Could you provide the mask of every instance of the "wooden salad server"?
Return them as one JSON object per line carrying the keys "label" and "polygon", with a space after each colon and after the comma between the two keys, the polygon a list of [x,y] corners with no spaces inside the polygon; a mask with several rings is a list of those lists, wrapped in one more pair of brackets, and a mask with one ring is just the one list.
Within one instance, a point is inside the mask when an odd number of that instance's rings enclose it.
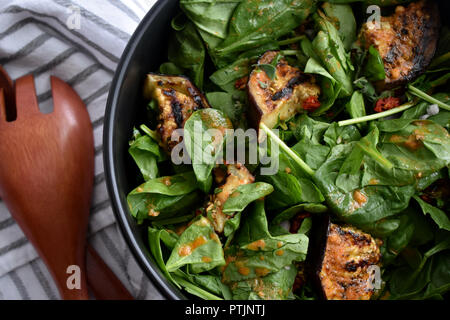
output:
{"label": "wooden salad server", "polygon": [[[91,247],[86,255],[86,235],[90,208],[94,171],[94,149],[92,125],[84,103],[71,87],[57,77],[51,77],[52,92],[54,103],[54,111],[48,114],[41,113],[38,106],[33,77],[29,75],[16,80],[15,89],[4,69],[0,70],[0,195],[14,218],[46,264],[59,289],[62,299],[88,299],[87,278],[92,291],[101,299],[132,299],[131,295]],[[15,105],[10,98],[10,93],[15,90]],[[86,275],[86,256],[88,260],[88,271],[92,274]]]}

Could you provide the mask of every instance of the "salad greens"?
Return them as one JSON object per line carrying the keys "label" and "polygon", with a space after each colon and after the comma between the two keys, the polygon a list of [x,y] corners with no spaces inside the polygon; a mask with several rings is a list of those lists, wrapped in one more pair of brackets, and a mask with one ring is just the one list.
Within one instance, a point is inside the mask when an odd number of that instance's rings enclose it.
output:
{"label": "salad greens", "polygon": [[[157,126],[158,101],[149,101],[149,117],[139,129],[134,129],[128,152],[136,165],[137,179],[142,183],[127,195],[131,215],[148,230],[148,241],[151,255],[167,279],[187,292],[203,299],[315,299],[314,287],[308,279],[298,288],[294,284],[308,262],[314,230],[317,216],[331,215],[333,223],[351,226],[368,233],[376,239],[381,252],[381,275],[383,284],[372,299],[441,299],[450,289],[450,85],[450,63],[450,28],[443,26],[434,59],[422,75],[394,88],[382,85],[388,76],[385,61],[377,47],[361,44],[361,21],[366,19],[360,8],[375,4],[381,6],[407,5],[411,0],[180,0],[180,12],[173,20],[166,61],[158,68],[161,74],[186,76],[203,92],[211,108],[195,110],[183,124],[183,144],[193,164],[174,164],[160,139]],[[289,120],[278,120],[276,128],[270,128],[262,121],[257,128],[248,120],[252,112],[247,86],[252,71],[264,73],[270,81],[278,81],[280,60],[311,76],[320,90],[318,105],[310,110],[301,110]],[[253,126],[267,141],[268,158],[278,160],[277,170],[271,175],[260,174],[263,163],[235,165],[224,162],[227,144],[235,139],[231,129],[246,129]],[[279,51],[271,62],[260,63],[261,55],[272,50]],[[224,230],[216,231],[214,220],[223,218]],[[259,80],[260,89],[268,89],[268,83]],[[240,181],[236,187],[228,187],[228,181]],[[269,150],[274,144],[280,150],[275,153]],[[210,135],[211,129],[218,131],[220,135]],[[206,138],[196,141],[196,133]],[[246,151],[252,142],[244,142]],[[300,220],[298,228],[292,226]]]}

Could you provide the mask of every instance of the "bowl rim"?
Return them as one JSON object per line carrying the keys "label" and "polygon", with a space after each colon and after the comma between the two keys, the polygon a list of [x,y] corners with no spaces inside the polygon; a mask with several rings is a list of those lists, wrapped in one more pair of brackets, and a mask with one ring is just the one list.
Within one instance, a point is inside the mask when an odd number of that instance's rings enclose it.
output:
{"label": "bowl rim", "polygon": [[123,83],[132,58],[138,45],[143,39],[145,33],[154,20],[163,10],[165,1],[163,0],[158,0],[141,21],[130,38],[125,48],[119,61],[109,91],[105,111],[103,134],[103,159],[105,179],[112,208],[122,234],[129,248],[140,267],[150,280],[167,299],[174,300],[186,299],[186,297],[180,292],[163,276],[154,262],[149,260],[139,247],[132,230],[127,220],[129,214],[128,209],[121,199],[115,174],[116,168],[113,152],[114,148],[113,143],[114,122],[116,115],[119,92],[118,88]]}

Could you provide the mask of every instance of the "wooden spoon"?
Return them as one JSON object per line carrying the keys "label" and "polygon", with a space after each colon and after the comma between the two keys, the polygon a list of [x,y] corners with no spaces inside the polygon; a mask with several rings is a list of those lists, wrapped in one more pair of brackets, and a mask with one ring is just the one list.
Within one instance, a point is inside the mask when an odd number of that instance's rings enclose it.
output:
{"label": "wooden spoon", "polygon": [[[94,154],[92,126],[86,109],[83,102],[71,87],[56,77],[51,77],[54,111],[49,114],[42,114],[39,110],[32,76],[24,76],[16,81],[16,109],[8,96],[13,91],[12,82],[6,72],[0,66],[0,147],[0,194],[11,213],[48,267],[63,299],[88,299],[85,261],[86,235],[94,172]],[[132,299],[131,295],[103,261],[93,248],[89,247],[88,262],[89,284],[98,299]],[[76,280],[68,271],[70,266],[80,271]],[[7,114],[17,114],[16,120],[7,122]],[[79,288],[72,288],[79,280]]]}
{"label": "wooden spoon", "polygon": [[4,109],[6,113],[6,118],[9,120],[14,120],[16,116],[15,100],[14,87],[12,79],[9,77],[8,73],[4,70],[2,66],[0,64],[0,88],[3,89],[4,98],[4,102],[8,108],[4,108]]}
{"label": "wooden spoon", "polygon": [[[0,111],[0,172],[0,193],[12,215],[36,249],[46,264],[55,281],[63,299],[88,299],[85,265],[85,253],[86,235],[94,169],[94,148],[91,122],[83,103],[76,93],[66,84],[58,78],[52,77],[51,81],[54,104],[54,111],[49,114],[41,114],[37,102],[33,76],[27,75],[15,81],[17,119],[7,123],[4,111]],[[74,272],[78,271],[78,278],[72,278],[74,285],[80,284],[79,288],[68,288],[70,266],[75,266]]]}

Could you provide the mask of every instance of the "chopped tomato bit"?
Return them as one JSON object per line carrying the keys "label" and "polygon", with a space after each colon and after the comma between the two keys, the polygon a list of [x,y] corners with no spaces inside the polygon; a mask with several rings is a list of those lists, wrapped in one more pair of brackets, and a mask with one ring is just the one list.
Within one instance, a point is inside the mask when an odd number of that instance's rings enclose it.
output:
{"label": "chopped tomato bit", "polygon": [[317,96],[309,96],[303,103],[303,109],[308,111],[312,111],[320,107],[320,102]]}
{"label": "chopped tomato bit", "polygon": [[301,226],[301,225],[305,218],[307,218],[311,216],[311,214],[307,212],[300,212],[302,213],[298,213],[295,217],[291,219],[290,229],[289,232],[294,234],[297,233]]}
{"label": "chopped tomato bit", "polygon": [[386,98],[382,98],[377,101],[374,109],[376,112],[380,112],[392,109],[398,107],[400,104],[400,99],[396,97],[388,97]]}
{"label": "chopped tomato bit", "polygon": [[235,81],[235,88],[239,90],[245,90],[247,86],[247,84],[249,77],[247,76],[245,76]]}

